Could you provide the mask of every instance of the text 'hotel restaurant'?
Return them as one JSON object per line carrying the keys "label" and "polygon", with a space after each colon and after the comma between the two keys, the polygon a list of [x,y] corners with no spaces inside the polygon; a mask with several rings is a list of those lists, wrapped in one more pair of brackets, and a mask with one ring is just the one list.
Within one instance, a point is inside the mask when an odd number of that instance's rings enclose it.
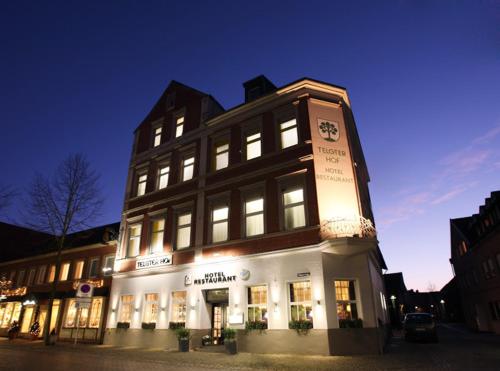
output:
{"label": "text 'hotel restaurant'", "polygon": [[204,336],[216,345],[222,342],[222,329],[229,326],[238,330],[238,346],[241,351],[266,353],[347,354],[380,352],[385,342],[387,317],[381,272],[386,267],[377,243],[368,185],[369,177],[346,89],[306,78],[278,88],[263,75],[244,83],[246,102],[226,111],[212,96],[173,81],[135,131],[127,182],[104,341],[108,344],[177,348],[174,328],[184,326],[192,330],[191,347],[199,347]]}

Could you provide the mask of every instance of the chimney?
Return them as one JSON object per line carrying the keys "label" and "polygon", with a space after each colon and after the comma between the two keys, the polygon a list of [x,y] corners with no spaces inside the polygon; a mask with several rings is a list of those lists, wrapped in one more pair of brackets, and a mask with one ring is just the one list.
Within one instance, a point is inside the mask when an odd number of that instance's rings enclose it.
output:
{"label": "chimney", "polygon": [[277,89],[275,85],[268,79],[264,75],[260,75],[256,77],[243,83],[245,91],[245,103],[247,103],[257,99]]}

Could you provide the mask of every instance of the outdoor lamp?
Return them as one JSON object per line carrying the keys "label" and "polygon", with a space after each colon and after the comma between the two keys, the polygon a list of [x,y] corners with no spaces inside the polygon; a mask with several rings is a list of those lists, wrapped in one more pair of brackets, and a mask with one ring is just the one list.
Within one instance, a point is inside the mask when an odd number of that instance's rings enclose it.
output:
{"label": "outdoor lamp", "polygon": [[396,300],[396,296],[392,295],[390,297],[391,300]]}
{"label": "outdoor lamp", "polygon": [[442,298],[440,302],[442,304],[444,304],[445,302]]}

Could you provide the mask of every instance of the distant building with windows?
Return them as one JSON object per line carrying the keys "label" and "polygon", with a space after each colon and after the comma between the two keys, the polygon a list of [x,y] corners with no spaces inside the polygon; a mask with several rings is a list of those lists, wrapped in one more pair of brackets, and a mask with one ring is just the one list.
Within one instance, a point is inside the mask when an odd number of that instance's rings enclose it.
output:
{"label": "distant building with windows", "polygon": [[105,338],[105,344],[177,348],[174,327],[191,328],[193,348],[201,346],[203,337],[214,345],[223,343],[222,329],[229,326],[238,330],[238,348],[243,351],[267,353],[336,354],[376,353],[383,350],[388,319],[382,274],[385,264],[377,242],[368,187],[369,177],[346,89],[306,77],[279,88],[262,75],[245,83],[245,102],[227,111],[211,96],[173,80],[136,130],[128,174]]}
{"label": "distant building with windows", "polygon": [[[14,320],[20,323],[20,337],[32,338],[30,331],[34,323],[38,322],[40,326],[39,337],[43,337],[44,332],[55,330],[58,340],[74,340],[76,336],[80,342],[101,343],[104,333],[109,294],[116,251],[119,222],[74,233],[68,235],[62,254],[62,260],[50,324],[50,329],[44,328],[52,283],[55,279],[57,247],[54,236],[29,229],[0,222],[0,233],[6,248],[0,259],[0,336],[6,336],[8,329]],[[75,296],[78,283],[91,283],[95,288],[88,308],[77,308]]]}
{"label": "distant building with windows", "polygon": [[478,213],[468,217],[450,219],[451,251],[451,261],[462,303],[462,310],[467,324],[470,328],[480,331],[488,331],[500,333],[500,191],[494,191],[479,208]]}

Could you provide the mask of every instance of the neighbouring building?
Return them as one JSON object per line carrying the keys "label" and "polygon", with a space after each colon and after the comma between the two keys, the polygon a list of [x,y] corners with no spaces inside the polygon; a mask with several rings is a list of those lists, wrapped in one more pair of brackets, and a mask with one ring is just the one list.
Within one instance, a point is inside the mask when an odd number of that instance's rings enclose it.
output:
{"label": "neighbouring building", "polygon": [[383,350],[388,319],[382,273],[386,267],[377,242],[368,186],[369,177],[346,88],[306,78],[278,88],[263,75],[244,83],[245,102],[227,111],[210,95],[173,81],[135,131],[124,202],[105,340],[105,344],[177,348],[177,342],[172,328],[187,327],[191,329],[191,347],[201,346],[202,337],[213,344],[223,343],[222,329],[229,326],[238,330],[238,348],[243,351],[266,353],[337,354],[376,353]]}
{"label": "neighbouring building", "polygon": [[461,298],[463,314],[468,327],[480,331],[488,331],[500,333],[500,191],[494,191],[485,201],[484,205],[480,205],[478,213],[468,217],[450,219],[451,251],[451,261]]}
{"label": "neighbouring building", "polygon": [[[62,253],[62,261],[52,313],[49,331],[55,329],[59,340],[72,340],[76,337],[83,342],[101,343],[106,319],[106,313],[116,251],[119,223],[116,223],[74,233],[67,236],[65,247]],[[0,260],[0,281],[2,285],[0,295],[0,336],[6,336],[8,328],[14,320],[20,323],[20,337],[31,337],[30,330],[34,322],[38,321],[41,327],[40,338],[47,329],[43,328],[47,312],[49,295],[54,278],[57,250],[54,236],[11,225],[0,223],[0,231],[2,235],[2,256]],[[92,283],[95,287],[89,308],[78,308],[75,299],[77,285],[84,282]]]}

